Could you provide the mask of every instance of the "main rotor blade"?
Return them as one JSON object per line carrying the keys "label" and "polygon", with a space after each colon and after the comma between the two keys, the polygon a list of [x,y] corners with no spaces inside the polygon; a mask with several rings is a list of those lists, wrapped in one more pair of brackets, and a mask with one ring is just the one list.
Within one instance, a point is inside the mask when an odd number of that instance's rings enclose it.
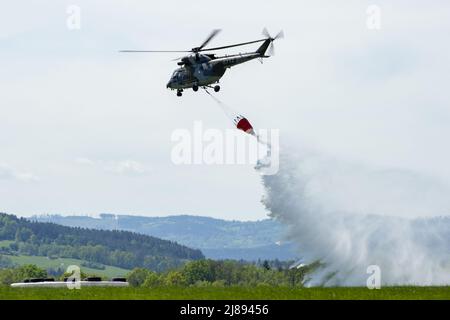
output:
{"label": "main rotor blade", "polygon": [[204,42],[197,48],[196,49],[200,50],[206,46],[211,40],[217,36],[217,34],[221,32],[221,29],[214,29]]}
{"label": "main rotor blade", "polygon": [[261,39],[259,40],[258,40],[242,43],[231,45],[218,47],[203,49],[199,50],[201,51],[205,51],[220,50],[235,47],[247,45],[251,44],[265,41],[267,39]]}
{"label": "main rotor blade", "polygon": [[192,51],[164,51],[146,50],[122,50],[118,52],[125,53],[189,53]]}

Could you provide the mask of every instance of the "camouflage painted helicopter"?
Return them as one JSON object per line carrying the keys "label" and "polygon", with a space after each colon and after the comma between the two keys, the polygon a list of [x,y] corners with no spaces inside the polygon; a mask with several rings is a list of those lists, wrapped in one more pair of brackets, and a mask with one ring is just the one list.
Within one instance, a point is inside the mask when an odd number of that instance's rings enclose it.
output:
{"label": "camouflage painted helicopter", "polygon": [[[180,53],[192,53],[184,57],[177,64],[181,67],[174,71],[166,87],[172,90],[177,90],[177,96],[181,97],[184,89],[192,88],[195,92],[202,88],[213,88],[215,92],[220,92],[220,86],[217,84],[225,73],[227,69],[239,64],[253,60],[267,58],[274,55],[274,49],[273,42],[277,39],[285,37],[283,31],[280,31],[275,37],[271,37],[266,29],[263,30],[264,39],[257,40],[225,46],[210,48],[205,48],[208,43],[222,30],[216,28],[200,46],[187,51],[160,51],[138,50],[123,50],[119,52],[138,53]],[[262,42],[262,44],[255,52],[243,53],[232,55],[218,56],[213,53],[202,53],[252,44]]]}

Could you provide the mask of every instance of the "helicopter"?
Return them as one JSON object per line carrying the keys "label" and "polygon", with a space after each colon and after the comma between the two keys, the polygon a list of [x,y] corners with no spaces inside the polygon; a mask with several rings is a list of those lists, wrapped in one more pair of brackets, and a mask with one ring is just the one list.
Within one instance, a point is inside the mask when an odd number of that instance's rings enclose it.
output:
{"label": "helicopter", "polygon": [[[205,48],[213,38],[214,39],[222,29],[214,29],[201,45],[190,50],[178,51],[132,50],[122,50],[119,52],[130,53],[188,53],[190,54],[173,61],[180,60],[178,63],[179,68],[174,71],[166,87],[169,89],[177,91],[177,96],[181,97],[185,89],[192,89],[195,93],[201,88],[205,89],[209,88],[213,88],[215,92],[219,92],[221,88],[218,84],[228,68],[256,59],[264,59],[274,55],[274,48],[273,41],[284,37],[284,32],[280,31],[274,38],[270,35],[265,27],[262,34],[266,37],[258,40],[223,46],[210,48]],[[254,52],[242,53],[231,55],[218,56],[217,54],[208,52],[259,43],[262,42],[261,46]]]}

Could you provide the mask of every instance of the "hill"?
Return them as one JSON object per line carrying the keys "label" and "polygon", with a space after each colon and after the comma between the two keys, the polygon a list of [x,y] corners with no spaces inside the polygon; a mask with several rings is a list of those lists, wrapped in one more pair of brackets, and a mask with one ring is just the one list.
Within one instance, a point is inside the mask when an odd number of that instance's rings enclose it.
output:
{"label": "hill", "polygon": [[135,267],[143,267],[157,271],[162,271],[176,267],[189,260],[195,260],[205,258],[200,250],[195,250],[171,241],[127,231],[86,229],[81,227],[69,227],[47,222],[37,222],[2,213],[0,213],[0,253],[12,256],[35,256],[48,257],[52,259],[61,258],[71,258],[85,261],[89,265],[105,265],[119,267],[125,269],[131,269]]}
{"label": "hill", "polygon": [[292,244],[282,241],[286,229],[279,223],[270,219],[244,222],[240,221],[229,221],[205,217],[183,215],[164,217],[150,217],[123,215],[102,214],[97,218],[86,216],[63,216],[57,215],[35,216],[31,219],[38,221],[55,223],[68,226],[86,227],[105,230],[125,230],[153,236],[167,240],[174,241],[189,247],[200,249],[207,258],[217,259],[270,260],[291,260],[297,257]]}

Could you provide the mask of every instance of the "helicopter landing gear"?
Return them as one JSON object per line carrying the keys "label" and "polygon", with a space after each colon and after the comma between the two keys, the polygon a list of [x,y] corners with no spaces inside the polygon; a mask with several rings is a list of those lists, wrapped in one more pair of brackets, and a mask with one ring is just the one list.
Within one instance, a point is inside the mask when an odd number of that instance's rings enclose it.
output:
{"label": "helicopter landing gear", "polygon": [[183,90],[182,89],[178,89],[177,92],[177,96],[179,97],[183,96],[182,95]]}
{"label": "helicopter landing gear", "polygon": [[194,84],[192,88],[194,92],[197,92],[199,89],[199,87],[196,83],[195,86]]}
{"label": "helicopter landing gear", "polygon": [[219,92],[221,88],[219,85],[217,85],[214,87],[214,91],[216,92]]}

